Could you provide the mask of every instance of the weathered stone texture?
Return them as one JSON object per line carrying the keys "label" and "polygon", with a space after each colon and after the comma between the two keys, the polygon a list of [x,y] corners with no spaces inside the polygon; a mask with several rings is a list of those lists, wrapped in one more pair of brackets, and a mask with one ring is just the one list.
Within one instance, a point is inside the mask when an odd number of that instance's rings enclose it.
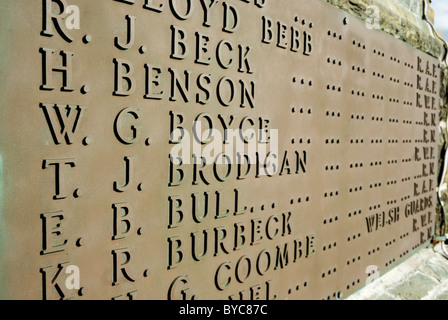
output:
{"label": "weathered stone texture", "polygon": [[412,46],[436,57],[440,57],[444,52],[444,48],[442,42],[434,36],[430,25],[421,18],[423,14],[423,5],[422,1],[403,0],[399,0],[400,3],[387,0],[324,0],[364,20],[370,19],[370,12],[366,9],[370,6],[377,6],[380,11],[380,28],[385,31],[408,43]]}

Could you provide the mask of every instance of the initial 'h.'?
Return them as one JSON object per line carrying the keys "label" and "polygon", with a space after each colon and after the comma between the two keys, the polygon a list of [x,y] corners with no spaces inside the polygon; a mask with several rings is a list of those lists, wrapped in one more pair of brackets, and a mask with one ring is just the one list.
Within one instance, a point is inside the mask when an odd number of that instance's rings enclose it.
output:
{"label": "initial 'h.'", "polygon": [[72,60],[74,53],[66,51],[61,51],[60,55],[62,59],[62,64],[59,66],[53,66],[53,57],[55,53],[55,49],[41,48],[40,51],[42,55],[43,70],[42,71],[42,84],[41,89],[44,90],[50,90],[50,91],[55,89],[53,78],[53,73],[58,72],[62,73],[62,79],[63,85],[60,91],[66,91],[70,92],[75,90],[72,84]]}

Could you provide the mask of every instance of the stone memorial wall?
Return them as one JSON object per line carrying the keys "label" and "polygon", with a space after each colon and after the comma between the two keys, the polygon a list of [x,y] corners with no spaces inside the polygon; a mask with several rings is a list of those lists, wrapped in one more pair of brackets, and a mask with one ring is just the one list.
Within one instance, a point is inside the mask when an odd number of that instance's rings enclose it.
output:
{"label": "stone memorial wall", "polygon": [[437,59],[321,0],[45,0],[41,1],[7,0],[0,5],[0,298],[7,299],[338,299],[348,296],[428,244],[434,236],[438,179],[438,138],[441,65]]}

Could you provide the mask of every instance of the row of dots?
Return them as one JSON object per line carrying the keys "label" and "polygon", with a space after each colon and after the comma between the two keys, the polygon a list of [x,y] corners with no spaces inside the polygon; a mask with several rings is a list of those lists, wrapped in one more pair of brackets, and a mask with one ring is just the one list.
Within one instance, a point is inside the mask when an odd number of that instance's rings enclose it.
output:
{"label": "row of dots", "polygon": [[329,277],[332,273],[336,273],[337,272],[337,268],[335,266],[334,268],[329,270],[326,272],[322,273],[322,278],[324,278],[328,275]]}
{"label": "row of dots", "polygon": [[330,224],[334,222],[339,221],[339,217],[337,216],[336,216],[333,218],[325,219],[323,222],[324,225],[328,224],[326,223]]}
{"label": "row of dots", "polygon": [[355,257],[351,259],[347,260],[347,265],[351,265],[349,264],[354,263],[357,261],[361,261],[361,256],[357,256],[359,257]]}
{"label": "row of dots", "polygon": [[385,243],[385,247],[388,247],[396,243],[396,239],[392,239],[394,240],[390,240],[390,241]]}
{"label": "row of dots", "polygon": [[325,246],[324,246],[322,250],[325,251],[328,249],[329,250],[333,248],[337,247],[337,242],[333,242],[335,243],[331,243]]}
{"label": "row of dots", "polygon": [[[295,291],[299,291],[301,287],[300,284],[300,283],[296,285],[297,286],[293,289],[289,289],[288,292],[288,294],[292,294],[295,288],[295,290]],[[304,282],[303,285],[304,289],[305,288],[308,286],[308,282]]]}

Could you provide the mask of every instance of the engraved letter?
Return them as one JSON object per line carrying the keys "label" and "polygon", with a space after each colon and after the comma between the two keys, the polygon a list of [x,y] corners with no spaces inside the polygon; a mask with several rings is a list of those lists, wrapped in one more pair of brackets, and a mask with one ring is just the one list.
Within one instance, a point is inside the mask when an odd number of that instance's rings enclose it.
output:
{"label": "engraved letter", "polygon": [[164,91],[154,92],[154,89],[160,86],[160,83],[159,76],[162,72],[162,69],[159,67],[153,66],[146,64],[145,63],[146,77],[146,81],[145,94],[144,98],[147,99],[161,100],[163,97]]}
{"label": "engraved letter", "polygon": [[[206,255],[208,247],[208,229],[202,231],[203,235],[201,237],[197,234],[200,232],[192,232],[191,235],[192,257],[193,259],[198,262]],[[198,253],[199,249],[197,244],[198,242],[202,244],[201,249],[202,252]]]}
{"label": "engraved letter", "polygon": [[200,104],[204,105],[209,102],[211,87],[210,89],[211,78],[211,74],[202,74],[198,77],[197,81],[197,85],[200,90],[204,92],[205,97],[203,98],[202,99],[200,93],[197,93],[196,98],[196,102]]}
{"label": "engraved letter", "polygon": [[73,292],[70,292],[66,286],[67,278],[64,280],[62,276],[65,272],[63,272],[64,268],[68,267],[69,262],[64,262],[54,266],[47,266],[40,269],[40,273],[42,274],[43,290],[43,300],[61,300],[73,298]]}
{"label": "engraved letter", "polygon": [[304,46],[304,50],[303,54],[306,56],[307,56],[311,55],[312,47],[312,43],[311,45],[312,40],[312,36],[305,31],[303,34],[304,36],[303,35]]}
{"label": "engraved letter", "polygon": [[224,32],[233,33],[237,30],[240,24],[239,18],[239,14],[237,10],[237,9],[230,5],[229,5],[225,2],[223,2],[224,12],[224,21],[223,30]]}
{"label": "engraved letter", "polygon": [[114,125],[114,131],[116,136],[119,141],[126,145],[130,145],[135,143],[138,136],[138,129],[136,129],[140,126],[131,125],[130,128],[132,133],[131,136],[127,137],[123,131],[123,127],[124,117],[130,115],[133,119],[138,120],[139,118],[138,111],[132,108],[126,108],[121,111],[117,116]]}
{"label": "engraved letter", "polygon": [[218,44],[217,49],[217,54],[216,52],[218,64],[224,69],[229,69],[233,64],[233,60],[232,58],[228,58],[227,60],[228,62],[227,63],[223,62],[223,59],[222,54],[223,56],[222,50],[222,46],[226,46],[229,52],[232,52],[233,50],[232,43],[226,40],[223,40]]}
{"label": "engraved letter", "polygon": [[191,289],[187,286],[188,282],[187,279],[188,275],[183,275],[185,276],[180,276],[175,279],[171,284],[168,291],[168,300],[172,301],[173,300],[186,300],[190,299],[194,301],[195,297],[193,294],[190,298],[187,294],[187,291]]}
{"label": "engraved letter", "polygon": [[65,181],[65,172],[63,169],[66,165],[72,168],[76,166],[75,159],[60,159],[58,160],[44,160],[42,166],[44,170],[51,166],[55,166],[55,194],[53,197],[54,200],[59,200],[64,199],[67,197],[66,193],[64,179]]}
{"label": "engraved letter", "polygon": [[[135,282],[135,280],[130,277],[127,271],[125,266],[130,262],[131,256],[129,252],[125,249],[115,249],[117,250],[112,250],[113,260],[113,280],[112,285],[114,286],[118,285],[121,277],[119,276],[120,272],[124,279],[125,279],[131,282]],[[119,261],[119,256],[123,257],[122,258],[121,263]]]}
{"label": "engraved letter", "polygon": [[[190,17],[194,10],[193,9],[193,5],[191,1],[192,0],[181,0],[182,2],[186,2],[186,3],[182,5],[178,5],[177,3],[179,0],[169,0],[170,7],[173,14],[177,19],[182,20],[186,20]],[[186,8],[185,13],[181,12],[179,12],[179,7],[184,8]]]}
{"label": "engraved letter", "polygon": [[252,47],[239,45],[239,67],[238,71],[242,73],[247,72],[245,73],[251,74],[254,72],[253,71],[248,60],[248,56],[251,51],[251,48]]}
{"label": "engraved letter", "polygon": [[172,32],[171,43],[171,53],[170,58],[173,59],[181,60],[185,59],[188,55],[189,51],[188,47],[186,43],[187,39],[187,32],[179,27],[172,25],[171,28]]}
{"label": "engraved letter", "polygon": [[53,72],[62,72],[63,85],[60,91],[65,91],[70,92],[75,90],[72,85],[72,60],[74,53],[66,51],[61,51],[60,55],[62,58],[62,65],[57,67],[53,67],[53,56],[56,52],[52,49],[44,48],[40,48],[40,52],[42,55],[43,62],[42,82],[43,82],[40,88],[42,90],[50,90],[50,91],[55,89],[53,82]]}
{"label": "engraved letter", "polygon": [[69,240],[62,238],[62,230],[61,225],[64,219],[63,211],[53,212],[45,213],[41,214],[42,226],[42,248],[41,255],[45,255],[63,251],[65,250],[65,246]]}
{"label": "engraved letter", "polygon": [[[47,104],[41,103],[40,107],[44,113],[46,119],[55,144],[58,145],[62,144],[64,140],[68,145],[74,144],[74,136],[75,132],[78,127],[82,117],[83,113],[86,108],[85,106],[64,105],[52,104]],[[50,110],[53,109],[54,111]]]}
{"label": "engraved letter", "polygon": [[209,10],[220,0],[201,0],[201,4],[203,8],[204,12],[204,15],[203,26],[207,27],[211,27],[211,25],[209,23]]}
{"label": "engraved letter", "polygon": [[159,6],[155,6],[153,3],[153,0],[145,0],[145,3],[143,7],[145,9],[151,10],[159,13],[163,11],[164,4],[159,4]]}
{"label": "engraved letter", "polygon": [[255,108],[254,102],[255,98],[255,84],[252,80],[250,83],[250,92],[247,88],[246,89],[247,85],[243,80],[240,80],[240,83],[242,88],[241,92],[242,92],[241,100],[241,104],[240,106],[241,108],[245,108],[247,105],[246,106],[246,101],[247,99],[251,108]]}
{"label": "engraved letter", "polygon": [[168,260],[168,270],[174,269],[175,268],[180,264],[183,259],[183,255],[182,251],[179,250],[182,245],[182,242],[177,235],[172,237],[168,238],[169,249]]}
{"label": "engraved letter", "polygon": [[174,69],[169,68],[169,72],[171,73],[171,88],[170,101],[177,101],[176,88],[178,89],[178,90],[181,94],[183,99],[186,103],[190,101],[190,96],[189,91],[190,85],[190,78],[191,72],[187,70],[184,71],[185,79],[185,80],[183,84],[179,81],[180,77],[178,71]]}
{"label": "engraved letter", "polygon": [[136,18],[137,17],[128,15],[126,16],[127,22],[127,41],[126,43],[122,43],[118,37],[115,38],[115,46],[120,49],[123,50],[127,50],[131,49],[134,44],[135,40],[135,26]]}
{"label": "engraved letter", "polygon": [[114,59],[113,61],[115,65],[115,84],[114,95],[121,96],[129,96],[133,94],[136,90],[135,81],[133,77],[134,69],[131,62],[125,60],[119,59]]}
{"label": "engraved letter", "polygon": [[272,28],[273,28],[273,24],[272,20],[268,18],[263,16],[262,19],[263,25],[262,42],[267,44],[271,44],[272,43],[274,38],[274,34]]}
{"label": "engraved letter", "polygon": [[211,58],[209,57],[204,57],[205,54],[209,52],[208,45],[209,40],[210,42],[210,37],[206,35],[196,32],[196,38],[197,38],[196,42],[197,46],[196,51],[196,58],[195,63],[200,64],[206,65],[210,65]]}
{"label": "engraved letter", "polygon": [[134,164],[134,157],[124,157],[125,165],[124,184],[120,186],[118,182],[116,180],[113,187],[116,192],[124,192],[130,189],[131,186],[133,182],[133,173],[132,175]]}
{"label": "engraved letter", "polygon": [[[169,222],[168,227],[169,229],[173,229],[179,227],[179,226],[183,220],[184,214],[182,210],[181,211],[182,203],[182,199],[178,196],[170,196],[169,198],[168,196],[169,206]],[[175,220],[174,215],[178,216]],[[176,202],[176,206],[174,205]]]}
{"label": "engraved letter", "polygon": [[129,215],[131,210],[127,203],[119,203],[117,204],[113,204],[112,207],[114,212],[113,223],[113,235],[112,240],[124,239],[130,231],[131,227],[131,223],[129,219]]}
{"label": "engraved letter", "polygon": [[[65,12],[66,12],[67,5],[66,0],[43,0],[43,29],[41,35],[50,37],[54,36],[53,25],[55,26],[58,32],[62,38],[66,41],[70,43],[74,40],[66,31],[64,28],[65,24],[64,25],[63,20],[66,16]],[[57,4],[59,11],[58,13],[53,12],[54,7],[53,4]]]}

